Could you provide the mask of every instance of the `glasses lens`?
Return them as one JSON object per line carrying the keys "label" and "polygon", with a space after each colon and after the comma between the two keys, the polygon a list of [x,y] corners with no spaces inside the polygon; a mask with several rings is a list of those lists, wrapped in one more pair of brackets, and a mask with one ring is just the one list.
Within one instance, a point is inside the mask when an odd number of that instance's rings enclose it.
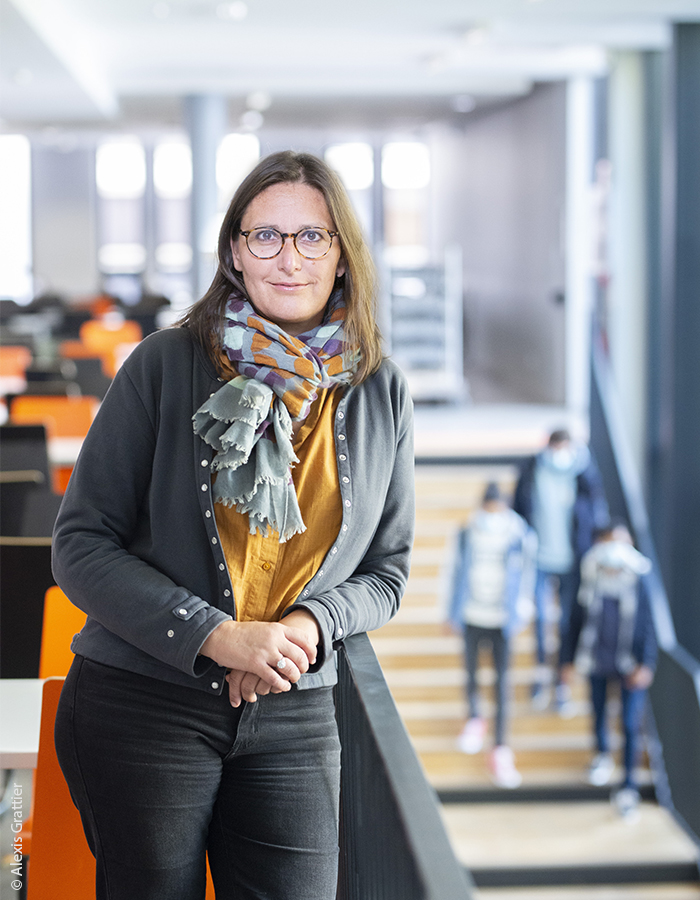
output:
{"label": "glasses lens", "polygon": [[282,238],[279,232],[273,229],[259,229],[249,234],[247,240],[250,251],[258,258],[269,258],[274,256],[280,251],[282,244]]}
{"label": "glasses lens", "polygon": [[330,248],[332,240],[331,235],[324,229],[308,229],[299,232],[296,238],[296,245],[299,252],[306,257],[312,259],[324,256]]}

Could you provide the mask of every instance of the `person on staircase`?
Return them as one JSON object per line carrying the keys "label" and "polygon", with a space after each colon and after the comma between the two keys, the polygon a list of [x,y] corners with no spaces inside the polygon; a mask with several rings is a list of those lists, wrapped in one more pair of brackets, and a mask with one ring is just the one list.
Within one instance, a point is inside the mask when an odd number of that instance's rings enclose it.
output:
{"label": "person on staircase", "polygon": [[597,532],[595,545],[584,555],[581,565],[581,583],[579,601],[584,611],[584,621],[578,642],[575,659],[576,669],[589,678],[594,720],[596,751],[587,777],[591,784],[600,786],[610,782],[616,765],[610,750],[607,716],[607,697],[609,684],[619,683],[624,737],[624,780],[612,798],[620,813],[627,819],[635,814],[640,798],[635,773],[647,690],[653,680],[657,654],[657,645],[648,598],[646,577],[652,568],[650,560],[635,549],[628,528],[619,522]]}
{"label": "person on staircase", "polygon": [[580,580],[580,563],[584,553],[592,546],[594,529],[609,523],[609,513],[599,470],[587,446],[573,440],[567,429],[558,429],[552,432],[544,450],[527,460],[521,471],[515,491],[514,508],[536,532],[538,540],[535,610],[537,674],[533,685],[532,700],[535,709],[544,710],[549,704],[551,695],[547,665],[546,630],[552,589],[557,588],[559,604],[559,648],[555,679],[555,701],[560,714],[567,715],[571,709],[570,688],[562,674],[570,670],[581,620],[581,611],[576,601]]}
{"label": "person on staircase", "polygon": [[513,752],[505,740],[508,691],[509,642],[520,621],[518,599],[534,580],[535,535],[523,519],[507,505],[497,484],[491,482],[486,489],[481,506],[471,523],[458,533],[450,596],[448,619],[452,627],[464,633],[467,682],[468,718],[458,738],[458,747],[463,753],[474,754],[482,749],[487,728],[486,721],[481,714],[477,673],[479,647],[485,643],[490,644],[496,677],[495,684],[496,705],[494,746],[489,756],[489,768],[495,783],[504,788],[517,788],[523,779],[515,767]]}

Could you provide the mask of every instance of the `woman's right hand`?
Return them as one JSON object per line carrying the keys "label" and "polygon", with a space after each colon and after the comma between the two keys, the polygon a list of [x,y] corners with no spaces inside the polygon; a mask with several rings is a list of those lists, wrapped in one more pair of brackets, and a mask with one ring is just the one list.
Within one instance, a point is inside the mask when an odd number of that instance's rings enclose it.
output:
{"label": "woman's right hand", "polygon": [[[210,658],[219,665],[238,673],[243,673],[241,677],[235,676],[233,684],[229,678],[233,705],[238,705],[241,698],[248,699],[241,692],[241,683],[247,695],[267,693],[262,686],[267,685],[269,690],[275,692],[287,691],[316,660],[316,647],[302,630],[277,622],[238,622],[229,620],[220,624],[206,639],[199,653]],[[258,690],[252,683],[254,676],[263,684]],[[283,668],[279,668],[278,664],[283,659],[285,663]]]}

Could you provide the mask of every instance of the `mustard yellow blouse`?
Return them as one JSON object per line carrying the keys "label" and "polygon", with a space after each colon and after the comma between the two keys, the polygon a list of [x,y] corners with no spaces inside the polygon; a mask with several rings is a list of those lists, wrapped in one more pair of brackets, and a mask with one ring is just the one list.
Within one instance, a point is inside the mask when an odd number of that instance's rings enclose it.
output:
{"label": "mustard yellow blouse", "polygon": [[280,545],[276,531],[265,538],[258,533],[250,535],[248,516],[221,504],[215,504],[215,515],[224,554],[232,582],[238,621],[277,621],[318,569],[337,537],[342,523],[342,507],[339,488],[334,433],[335,412],[342,393],[342,388],[321,391],[293,441],[294,449],[299,461],[291,471],[306,531]]}

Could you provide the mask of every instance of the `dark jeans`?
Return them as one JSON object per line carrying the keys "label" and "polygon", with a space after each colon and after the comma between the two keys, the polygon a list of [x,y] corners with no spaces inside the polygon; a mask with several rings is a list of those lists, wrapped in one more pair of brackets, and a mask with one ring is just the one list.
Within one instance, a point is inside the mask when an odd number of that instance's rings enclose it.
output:
{"label": "dark jeans", "polygon": [[623,759],[625,772],[624,787],[634,787],[634,768],[637,760],[646,692],[640,689],[630,690],[626,688],[623,681],[615,676],[610,677],[590,675],[591,698],[594,714],[594,725],[597,749],[601,753],[608,753],[610,748],[606,712],[607,690],[609,681],[618,681],[621,687],[622,723],[625,740]]}
{"label": "dark jeans", "polygon": [[88,841],[97,861],[97,900],[204,900],[206,851],[218,900],[331,900],[336,896],[340,754],[331,687],[272,695],[234,709],[226,696],[214,696],[76,657],[63,689],[57,715],[55,735],[59,761],[81,816]]}
{"label": "dark jeans", "polygon": [[580,572],[578,562],[569,573],[552,573],[537,569],[535,589],[535,623],[537,646],[537,661],[540,665],[546,662],[546,615],[547,603],[551,595],[555,583],[558,588],[559,604],[560,609],[559,632],[560,644],[558,661],[560,666],[573,662],[580,628],[580,609],[577,599],[580,582]]}
{"label": "dark jeans", "polygon": [[491,644],[494,668],[496,675],[495,694],[496,698],[495,745],[502,745],[505,741],[505,728],[508,684],[507,683],[507,670],[509,658],[508,642],[501,629],[487,628],[466,624],[464,628],[467,680],[467,692],[470,717],[479,717],[479,692],[477,680],[478,650],[481,643],[485,642]]}

